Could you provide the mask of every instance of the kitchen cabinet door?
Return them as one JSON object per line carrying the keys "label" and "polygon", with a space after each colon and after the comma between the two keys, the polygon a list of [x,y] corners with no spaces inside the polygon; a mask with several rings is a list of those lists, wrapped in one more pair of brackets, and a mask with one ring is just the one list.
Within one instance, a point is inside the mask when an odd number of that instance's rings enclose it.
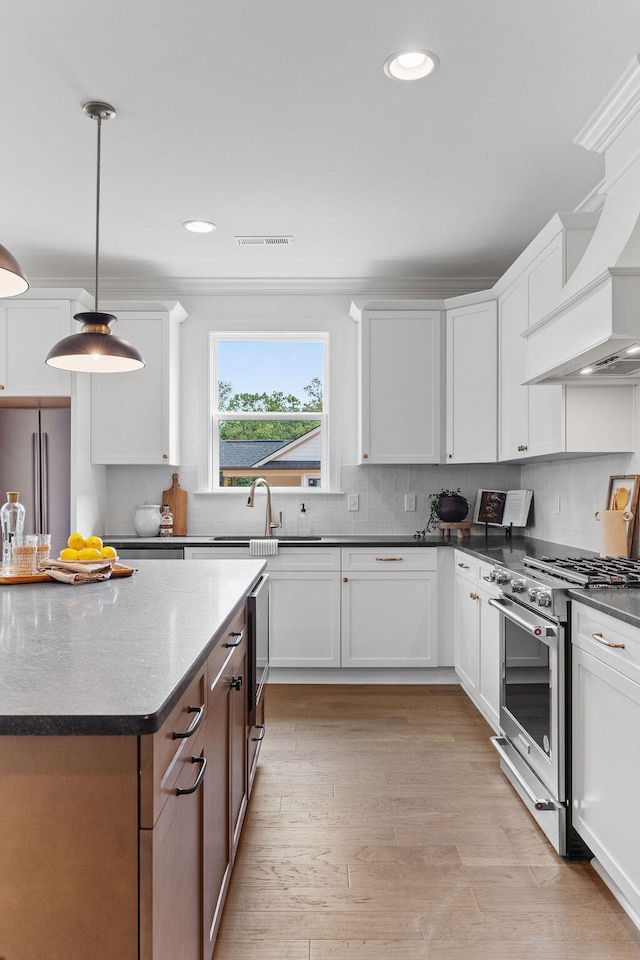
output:
{"label": "kitchen cabinet door", "polygon": [[269,566],[270,586],[270,664],[272,668],[287,667],[340,667],[340,576],[338,571],[327,570],[311,571],[280,571]]}
{"label": "kitchen cabinet door", "polygon": [[573,825],[595,856],[597,863],[605,870],[605,878],[617,896],[621,893],[637,916],[640,911],[640,834],[637,828],[640,787],[640,769],[635,761],[640,751],[640,632],[637,628],[580,604],[575,604],[573,612],[572,645],[572,729]]}
{"label": "kitchen cabinet door", "polygon": [[449,309],[446,316],[446,460],[452,463],[496,462],[497,458],[497,430],[498,420],[497,397],[497,369],[498,351],[497,328],[497,301],[493,299],[488,302]]}
{"label": "kitchen cabinet door", "polygon": [[48,366],[45,359],[50,349],[61,339],[80,331],[81,327],[73,318],[73,314],[90,308],[90,301],[82,302],[75,297],[89,298],[85,291],[73,291],[74,299],[65,298],[61,289],[58,298],[40,299],[30,298],[0,302],[0,397],[53,396],[71,396],[71,374],[67,371]]}
{"label": "kitchen cabinet door", "polygon": [[342,591],[342,667],[437,667],[437,616],[436,595],[437,573],[430,571],[376,572],[349,570],[343,578]]}
{"label": "kitchen cabinet door", "polygon": [[466,692],[474,701],[478,698],[480,627],[480,598],[474,582],[457,574],[455,584],[455,669]]}
{"label": "kitchen cabinet door", "polygon": [[91,376],[91,460],[97,464],[180,464],[179,429],[179,331],[186,314],[180,304],[166,304],[147,310],[119,309],[113,304],[113,311],[119,318],[113,329],[115,334],[132,343],[141,353],[146,364],[143,369],[130,373]]}
{"label": "kitchen cabinet door", "polygon": [[202,851],[204,839],[204,769],[205,751],[203,734],[199,736],[178,759],[179,776],[153,829],[140,831],[141,878],[141,960],[202,960],[202,865]]}
{"label": "kitchen cabinet door", "polygon": [[438,463],[441,459],[443,404],[441,399],[443,312],[435,310],[406,310],[364,309],[359,321],[360,355],[359,462],[365,464],[403,464]]}

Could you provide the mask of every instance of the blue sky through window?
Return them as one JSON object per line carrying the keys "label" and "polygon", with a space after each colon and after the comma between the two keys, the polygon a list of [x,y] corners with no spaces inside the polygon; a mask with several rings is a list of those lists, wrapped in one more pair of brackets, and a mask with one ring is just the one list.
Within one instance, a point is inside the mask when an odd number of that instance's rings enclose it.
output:
{"label": "blue sky through window", "polygon": [[218,341],[218,380],[230,382],[234,393],[270,393],[276,390],[295,395],[302,400],[307,399],[303,389],[315,376],[322,381],[323,372],[322,365],[323,343],[306,341]]}

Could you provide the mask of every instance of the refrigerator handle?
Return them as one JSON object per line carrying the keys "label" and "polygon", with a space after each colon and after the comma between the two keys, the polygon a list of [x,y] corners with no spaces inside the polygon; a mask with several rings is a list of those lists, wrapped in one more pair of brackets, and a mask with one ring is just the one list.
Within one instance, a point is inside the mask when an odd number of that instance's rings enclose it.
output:
{"label": "refrigerator handle", "polygon": [[40,446],[38,433],[32,433],[32,454],[33,476],[33,503],[32,508],[34,520],[34,532],[39,533],[40,513],[38,505],[38,492],[40,488],[40,474],[41,470],[40,455]]}
{"label": "refrigerator handle", "polygon": [[38,533],[44,533],[49,531],[48,513],[49,505],[49,433],[42,431],[42,454],[41,475],[42,479],[41,494],[41,527]]}

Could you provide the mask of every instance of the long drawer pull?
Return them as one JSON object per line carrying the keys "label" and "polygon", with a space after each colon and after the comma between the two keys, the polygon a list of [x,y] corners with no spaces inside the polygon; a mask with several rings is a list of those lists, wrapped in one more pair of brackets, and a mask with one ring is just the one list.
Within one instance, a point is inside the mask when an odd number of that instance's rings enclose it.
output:
{"label": "long drawer pull", "polygon": [[487,582],[491,582],[491,578],[489,576],[485,575],[483,575],[482,579]]}
{"label": "long drawer pull", "polygon": [[252,741],[257,742],[261,742],[264,738],[266,734],[266,729],[264,725],[257,725],[257,729],[262,732],[259,737],[252,737]]}
{"label": "long drawer pull", "polygon": [[231,648],[239,646],[242,642],[244,635],[244,631],[240,631],[238,632],[234,631],[229,634],[230,637],[235,637],[238,639],[234,642],[231,643],[227,642],[222,645],[227,648]]}
{"label": "long drawer pull", "polygon": [[405,558],[401,557],[375,557],[376,561],[383,562],[394,562],[401,561]]}
{"label": "long drawer pull", "polygon": [[625,643],[615,643],[605,640],[602,633],[592,633],[592,638],[597,641],[597,642],[610,648],[625,649]]}
{"label": "long drawer pull", "polygon": [[197,730],[204,716],[205,705],[203,703],[200,707],[192,706],[187,707],[187,713],[196,713],[196,715],[185,732],[172,732],[172,739],[185,739],[191,737]]}
{"label": "long drawer pull", "polygon": [[459,567],[466,570],[470,569],[469,565],[467,565],[459,561],[458,566]]}
{"label": "long drawer pull", "polygon": [[193,784],[187,788],[176,788],[176,796],[192,794],[201,786],[205,773],[207,762],[206,758],[203,756],[191,756],[191,763],[201,764],[201,768]]}

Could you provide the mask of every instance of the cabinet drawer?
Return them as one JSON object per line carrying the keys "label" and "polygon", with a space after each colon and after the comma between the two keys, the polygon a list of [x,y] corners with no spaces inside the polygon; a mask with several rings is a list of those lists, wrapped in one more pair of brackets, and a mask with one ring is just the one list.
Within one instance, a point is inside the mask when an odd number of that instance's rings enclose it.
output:
{"label": "cabinet drawer", "polygon": [[572,640],[573,644],[636,682],[640,682],[640,630],[626,623],[587,606],[578,603],[574,606]]}
{"label": "cabinet drawer", "polygon": [[202,728],[206,715],[206,672],[204,664],[190,684],[159,731],[153,735],[140,737],[141,779],[140,818],[142,827],[152,827],[180,773],[182,756],[190,751],[198,731]]}
{"label": "cabinet drawer", "polygon": [[437,549],[418,547],[390,547],[373,548],[342,548],[342,570],[373,571],[399,571],[404,569],[411,570],[437,570]]}
{"label": "cabinet drawer", "polygon": [[268,558],[268,570],[320,571],[325,570],[340,571],[340,548],[297,546],[286,546],[280,545],[277,555]]}
{"label": "cabinet drawer", "polygon": [[217,677],[234,650],[247,644],[247,616],[246,607],[243,607],[230,624],[222,632],[219,641],[209,655],[207,662],[207,674],[208,690],[214,684]]}

